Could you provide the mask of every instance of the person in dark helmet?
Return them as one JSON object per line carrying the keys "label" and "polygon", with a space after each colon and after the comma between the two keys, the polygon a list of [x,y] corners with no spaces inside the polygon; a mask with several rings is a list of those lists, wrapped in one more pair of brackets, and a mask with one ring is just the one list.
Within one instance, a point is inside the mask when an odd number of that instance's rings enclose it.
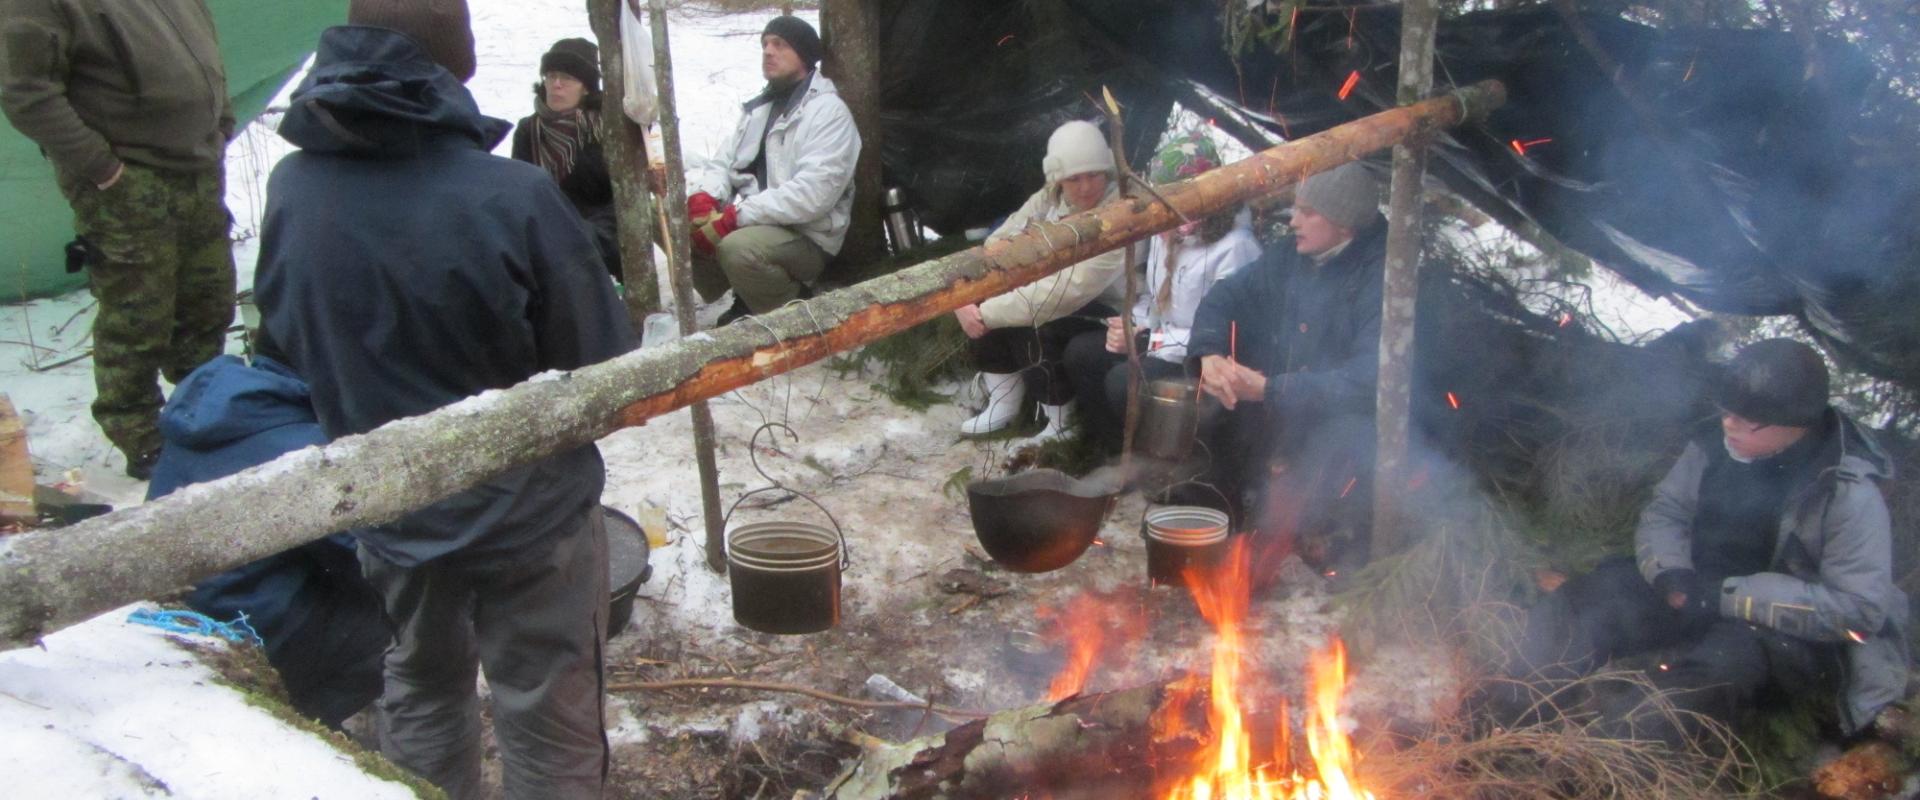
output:
{"label": "person in dark helmet", "polygon": [[808,293],[830,259],[839,252],[850,224],[855,164],[862,144],[851,114],[832,81],[817,71],[825,50],[815,28],[796,16],[782,15],[770,20],[759,39],[765,88],[746,102],[732,137],[688,173],[688,201],[694,286],[706,302],[715,302],[731,288],[736,300],[720,321],[723,325],[747,313],[765,313]]}
{"label": "person in dark helmet", "polygon": [[[1604,562],[1594,572],[1571,579],[1533,608],[1509,674],[1535,690],[1590,673],[1613,658],[1656,651],[1665,657],[1646,677],[1686,714],[1670,715],[1646,700],[1645,688],[1597,692],[1593,702],[1611,734],[1680,742],[1697,730],[1700,717],[1733,723],[1769,689],[1799,694],[1828,688],[1837,692],[1839,726],[1848,735],[1866,728],[1880,711],[1903,696],[1907,672],[1907,598],[1893,583],[1889,514],[1876,480],[1891,478],[1890,462],[1863,427],[1829,405],[1828,372],[1818,353],[1803,343],[1774,338],[1746,346],[1726,367],[1715,392],[1720,425],[1689,442],[1640,518],[1633,557]],[[1512,722],[1525,718],[1538,694],[1503,698],[1495,711]]]}
{"label": "person in dark helmet", "polygon": [[597,45],[581,37],[558,40],[540,60],[540,82],[534,85],[535,113],[520,120],[514,130],[510,151],[512,158],[539,166],[550,174],[590,228],[604,265],[617,283],[622,277],[612,183],[601,136],[603,97]]}
{"label": "person in dark helmet", "polygon": [[[572,370],[622,354],[634,347],[634,335],[585,226],[548,172],[492,153],[511,126],[481,114],[464,81],[474,73],[474,45],[466,0],[349,0],[346,24],[321,33],[313,66],[293,94],[279,133],[299,149],[278,162],[269,181],[255,285],[264,330],[310,387],[313,410],[328,439],[361,433],[553,370]],[[459,799],[490,796],[482,780],[483,718],[476,678],[486,677],[505,798],[599,798],[610,762],[604,726],[604,644],[608,596],[607,545],[599,501],[606,475],[598,449],[588,443],[513,469],[399,519],[356,531],[362,572],[379,593],[395,639],[385,656],[381,748],[389,759]]]}

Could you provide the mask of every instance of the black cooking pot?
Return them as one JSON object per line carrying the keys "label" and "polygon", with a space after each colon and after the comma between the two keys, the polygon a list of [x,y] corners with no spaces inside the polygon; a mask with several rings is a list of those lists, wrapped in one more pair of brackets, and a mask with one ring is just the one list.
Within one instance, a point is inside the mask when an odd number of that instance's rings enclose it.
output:
{"label": "black cooking pot", "polygon": [[1008,477],[971,482],[966,488],[976,536],[987,553],[997,562],[1013,571],[1031,573],[1047,572],[1071,564],[1090,546],[1119,487],[1105,482],[1084,481],[1052,469],[1036,469]]}
{"label": "black cooking pot", "polygon": [[648,563],[650,547],[645,532],[635,520],[612,507],[602,506],[608,549],[609,585],[612,589],[610,594],[606,636],[610,639],[622,632],[629,623],[638,589],[650,577],[651,569]]}

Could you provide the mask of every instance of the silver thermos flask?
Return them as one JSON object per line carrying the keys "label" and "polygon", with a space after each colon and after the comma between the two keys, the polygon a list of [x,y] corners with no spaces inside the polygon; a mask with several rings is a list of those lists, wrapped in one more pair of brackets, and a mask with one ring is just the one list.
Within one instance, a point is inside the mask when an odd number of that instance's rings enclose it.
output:
{"label": "silver thermos flask", "polygon": [[917,223],[901,189],[896,187],[887,189],[884,194],[883,206],[891,253],[899,254],[923,244],[920,228]]}

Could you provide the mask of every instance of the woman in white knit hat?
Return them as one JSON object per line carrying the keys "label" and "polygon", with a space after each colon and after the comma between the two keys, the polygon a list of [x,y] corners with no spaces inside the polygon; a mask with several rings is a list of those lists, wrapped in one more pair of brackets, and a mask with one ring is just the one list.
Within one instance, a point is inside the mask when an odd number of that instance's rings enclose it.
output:
{"label": "woman in white knit hat", "polygon": [[[955,314],[969,339],[969,353],[980,370],[987,397],[986,408],[961,424],[962,435],[985,435],[1012,426],[1030,387],[1037,395],[1048,424],[1035,440],[1047,440],[1063,434],[1070,421],[1073,392],[1062,363],[1066,343],[1079,332],[1103,329],[1104,322],[1122,303],[1125,248],[1094,256],[1036,282],[976,304],[957,309]],[[989,242],[1020,233],[1032,222],[1052,222],[1117,198],[1119,189],[1112,153],[1105,136],[1095,125],[1078,120],[1065,123],[1050,136],[1043,166],[1046,184],[989,236]]]}

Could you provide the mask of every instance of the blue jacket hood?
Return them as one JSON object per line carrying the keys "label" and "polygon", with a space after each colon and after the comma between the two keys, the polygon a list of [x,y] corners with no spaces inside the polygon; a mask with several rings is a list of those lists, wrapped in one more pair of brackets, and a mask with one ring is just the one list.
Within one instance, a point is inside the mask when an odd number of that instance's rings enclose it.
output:
{"label": "blue jacket hood", "polygon": [[414,40],[394,30],[367,26],[335,26],[322,33],[312,69],[291,97],[291,106],[279,129],[281,136],[306,152],[396,158],[413,156],[436,141],[450,137],[490,151],[505,138],[512,124],[481,114],[469,90],[447,70],[432,61]]}
{"label": "blue jacket hood", "polygon": [[250,366],[238,356],[223,355],[197,368],[178,386],[162,410],[159,423],[165,441],[203,452],[269,429],[295,424],[318,425],[310,402],[308,385],[287,367],[261,356]]}

